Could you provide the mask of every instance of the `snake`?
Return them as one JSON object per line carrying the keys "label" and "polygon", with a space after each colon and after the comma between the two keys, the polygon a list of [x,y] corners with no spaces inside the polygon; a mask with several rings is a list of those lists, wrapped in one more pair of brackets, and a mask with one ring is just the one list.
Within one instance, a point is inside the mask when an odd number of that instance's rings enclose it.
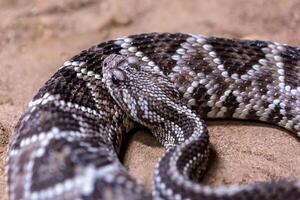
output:
{"label": "snake", "polygon": [[[297,138],[300,134],[300,48],[268,41],[233,39],[182,33],[145,33],[122,37],[101,43],[81,52],[65,62],[58,70],[39,90],[20,117],[9,143],[6,165],[7,188],[9,199],[36,200],[64,199],[69,200],[120,199],[215,200],[300,200],[300,180],[274,180],[241,185],[223,185],[214,187],[203,184],[201,180],[207,169],[210,156],[209,137],[205,119],[231,119],[260,121],[282,127]],[[154,169],[152,193],[147,192],[144,188],[128,171],[120,160],[122,140],[138,123],[150,130],[154,137],[166,150]]]}

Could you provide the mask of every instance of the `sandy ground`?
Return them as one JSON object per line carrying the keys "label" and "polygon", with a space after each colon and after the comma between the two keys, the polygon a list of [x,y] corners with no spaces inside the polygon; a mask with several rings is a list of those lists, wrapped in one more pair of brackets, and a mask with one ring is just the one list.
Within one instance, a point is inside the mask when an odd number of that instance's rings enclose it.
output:
{"label": "sandy ground", "polygon": [[[16,123],[25,106],[43,83],[53,74],[64,61],[81,50],[100,42],[120,36],[136,33],[160,31],[195,33],[228,37],[260,39],[271,40],[300,46],[300,2],[296,0],[254,0],[250,1],[242,0],[220,1],[222,0],[199,1],[189,0],[185,1],[175,0],[145,1],[131,0],[126,1],[90,0],[68,0],[64,1],[56,0],[47,1],[39,0],[26,1],[18,0],[0,0],[0,127],[0,199],[8,199],[5,190],[4,168],[6,145]],[[212,145],[215,151],[213,161],[204,182],[214,185],[235,183],[239,184],[265,180],[296,177],[300,178],[300,148],[299,141],[283,130],[275,127],[256,123],[232,121],[228,122],[208,122]],[[153,168],[155,163],[164,151],[147,131],[142,130],[129,137],[125,145],[127,148],[124,160],[125,164],[133,174],[150,190]]]}

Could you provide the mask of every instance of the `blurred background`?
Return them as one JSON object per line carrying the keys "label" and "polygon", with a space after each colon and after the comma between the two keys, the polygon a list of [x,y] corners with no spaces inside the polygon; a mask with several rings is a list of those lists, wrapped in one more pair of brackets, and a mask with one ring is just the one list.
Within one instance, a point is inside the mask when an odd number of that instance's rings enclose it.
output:
{"label": "blurred background", "polygon": [[[8,199],[5,193],[4,168],[5,152],[9,137],[20,115],[29,101],[41,86],[58,68],[63,62],[80,51],[98,43],[121,36],[126,35],[147,32],[179,32],[248,39],[256,39],[277,41],[300,47],[300,0],[294,0],[203,0],[47,0],[0,0],[0,159],[0,199]],[[300,153],[299,143],[283,131],[269,126],[258,126],[252,123],[220,122],[209,125],[213,146],[218,153],[218,158],[213,165],[210,175],[206,182],[216,185],[230,183],[242,183],[260,180],[299,176],[300,172],[299,166],[300,158],[294,157]],[[128,140],[130,144],[124,159],[126,165],[149,189],[151,186],[152,168],[163,151],[149,134],[139,133]],[[241,140],[241,131],[243,135]]]}

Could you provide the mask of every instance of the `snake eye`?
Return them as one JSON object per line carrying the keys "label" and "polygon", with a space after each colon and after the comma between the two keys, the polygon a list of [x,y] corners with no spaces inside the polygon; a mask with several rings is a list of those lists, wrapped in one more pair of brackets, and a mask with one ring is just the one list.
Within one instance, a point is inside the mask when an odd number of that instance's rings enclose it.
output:
{"label": "snake eye", "polygon": [[123,72],[119,70],[113,70],[111,77],[111,79],[112,83],[116,85],[120,84],[120,82],[125,80],[125,76]]}
{"label": "snake eye", "polygon": [[118,85],[120,82],[120,80],[113,74],[111,78],[112,83],[116,85]]}

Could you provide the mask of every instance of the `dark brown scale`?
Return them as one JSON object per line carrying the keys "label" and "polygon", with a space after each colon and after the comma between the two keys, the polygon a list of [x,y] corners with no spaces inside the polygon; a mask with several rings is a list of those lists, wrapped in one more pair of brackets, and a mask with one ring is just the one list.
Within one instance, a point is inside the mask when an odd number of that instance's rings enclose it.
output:
{"label": "dark brown scale", "polygon": [[[20,142],[25,138],[29,138],[34,135],[39,135],[36,133],[46,132],[50,131],[52,127],[56,126],[57,127],[61,129],[61,130],[78,131],[80,127],[78,120],[73,117],[71,112],[67,112],[63,111],[55,106],[52,102],[41,106],[37,109],[32,112],[27,120],[33,122],[30,124],[31,123],[22,122],[17,125],[16,130],[20,133],[14,142],[14,148],[19,148]],[[26,112],[24,116],[26,116],[27,113]]]}
{"label": "dark brown scale", "polygon": [[255,41],[249,41],[235,40],[219,38],[207,38],[207,42],[213,46],[213,51],[216,52],[218,57],[224,65],[224,67],[228,72],[229,76],[235,73],[242,75],[252,68],[253,65],[258,63],[259,59],[265,58],[265,53],[260,49],[267,46],[267,42]]}
{"label": "dark brown scale", "polygon": [[59,98],[60,100],[64,100],[66,102],[70,102],[74,104],[83,105],[90,108],[95,110],[97,108],[97,104],[94,101],[94,99],[90,90],[87,86],[87,83],[82,80],[78,79],[76,76],[76,72],[72,69],[62,69],[57,72],[50,80],[45,83],[45,86],[40,89],[38,93],[34,98],[35,99],[41,98],[47,92],[53,95],[59,94]]}
{"label": "dark brown scale", "polygon": [[69,95],[68,97],[70,102],[74,103],[72,104],[85,105],[85,107],[95,110],[97,109],[97,105],[93,98],[92,93],[88,87],[87,86],[85,82],[80,83],[73,86],[74,87],[72,91]]}
{"label": "dark brown scale", "polygon": [[197,102],[195,108],[193,109],[196,109],[198,114],[201,116],[206,116],[206,115],[210,110],[211,112],[211,107],[210,107],[206,105],[210,98],[210,95],[207,94],[207,90],[204,85],[199,85],[197,89],[195,91],[192,96],[196,101]]}
{"label": "dark brown scale", "polygon": [[213,83],[218,85],[218,88],[216,89],[214,94],[218,97],[221,97],[227,89],[229,85],[229,83],[224,82],[224,81],[223,77],[219,76],[215,76],[217,77],[213,77],[215,78],[215,83]]}
{"label": "dark brown scale", "polygon": [[236,98],[232,93],[232,91],[227,97],[223,103],[223,106],[227,108],[227,110],[225,114],[224,113],[225,118],[227,118],[232,117],[235,110],[239,105],[239,102],[237,102]]}
{"label": "dark brown scale", "polygon": [[51,141],[49,145],[52,148],[47,148],[43,156],[36,158],[33,167],[33,172],[32,177],[36,177],[33,182],[31,188],[32,191],[38,191],[42,189],[46,189],[50,186],[56,185],[58,182],[62,182],[68,179],[73,178],[75,174],[75,170],[74,166],[76,165],[76,161],[74,162],[71,157],[67,155],[64,151],[72,150],[67,141],[63,139]]}
{"label": "dark brown scale", "polygon": [[[75,170],[79,170],[79,169],[92,164],[96,167],[104,166],[113,163],[113,157],[108,157],[108,152],[101,150],[99,147],[110,144],[107,142],[103,143],[98,141],[100,138],[81,139],[77,141],[70,142],[63,138],[56,140],[52,140],[49,145],[49,148],[46,149],[44,156],[35,159],[34,170],[33,177],[36,177],[33,185],[32,186],[33,191],[37,190],[45,189],[60,182],[62,182],[70,178],[74,178]],[[90,146],[98,149],[97,153],[93,152],[89,152],[88,148],[85,148],[85,146],[79,145],[84,143],[84,142]],[[72,154],[66,154],[66,152],[72,152]],[[40,166],[48,166],[44,168]]]}
{"label": "dark brown scale", "polygon": [[[103,144],[99,143],[97,143],[102,145],[91,145],[98,149],[98,151],[97,152],[93,151],[88,151],[84,146],[80,147],[81,146],[75,146],[73,150],[74,152],[73,156],[72,154],[72,159],[76,162],[78,166],[82,165],[83,166],[93,165],[100,168],[100,167],[111,164],[116,158],[117,157],[110,156],[112,157],[108,157],[109,154],[112,149],[108,149],[105,151],[99,147],[103,146]],[[93,138],[93,140],[87,141],[88,143],[86,144],[94,143],[97,138]],[[104,145],[108,145],[109,144],[104,144]]]}
{"label": "dark brown scale", "polygon": [[118,45],[114,44],[114,40],[113,40],[106,42],[98,44],[99,45],[94,46],[87,50],[82,51],[81,53],[73,57],[71,60],[72,61],[86,62],[87,63],[86,66],[87,70],[90,70],[95,72],[96,73],[101,74],[101,64],[105,57],[110,54],[115,53],[115,54],[119,54],[119,52],[122,48]]}
{"label": "dark brown scale", "polygon": [[[186,115],[182,113],[177,113],[179,112],[175,109],[162,102],[160,106],[159,104],[155,111],[156,112],[160,115],[163,116],[170,121],[176,122],[178,123],[177,125],[181,127],[182,127],[183,130],[185,130],[185,139],[189,137],[193,132],[194,128],[193,124],[191,124],[191,119],[189,119]],[[177,139],[174,130],[171,130],[175,137],[175,139]],[[151,109],[150,110],[151,112]]]}
{"label": "dark brown scale", "polygon": [[[212,64],[209,59],[208,61],[206,58],[206,54],[203,52],[197,52],[199,53],[189,55],[184,61],[186,61],[186,63],[183,63],[178,66],[190,66],[192,70],[196,72],[197,73],[201,72],[205,74],[210,74],[214,68],[215,66],[212,67],[211,64]],[[202,50],[197,50],[200,51]]]}
{"label": "dark brown scale", "polygon": [[[182,154],[180,158],[178,159],[177,163],[177,167],[179,171],[182,171],[183,169],[190,160],[192,160],[196,153],[201,153],[199,154],[205,155],[206,147],[208,144],[208,137],[206,137],[204,136],[197,140],[193,141],[183,149],[182,150]],[[187,174],[192,180],[199,181],[199,179],[197,180],[193,178],[194,174],[191,173],[198,172],[197,167],[202,166],[204,162],[202,159],[202,162],[197,161],[199,162],[194,163],[194,168],[193,166],[190,170],[191,174],[188,174]],[[203,133],[206,134],[208,133]]]}
{"label": "dark brown scale", "polygon": [[299,82],[294,80],[299,80],[300,74],[300,51],[290,47],[285,47],[286,51],[280,53],[281,58],[282,56],[282,61],[284,64],[284,66],[285,84],[290,86],[293,88],[295,88],[299,86]]}
{"label": "dark brown scale", "polygon": [[279,105],[276,105],[275,107],[269,115],[268,121],[272,121],[271,122],[276,124],[277,123],[281,121],[279,120],[281,120],[283,116],[280,112],[280,108],[281,109]]}
{"label": "dark brown scale", "polygon": [[274,85],[274,81],[277,81],[277,77],[273,77],[272,74],[272,68],[268,66],[269,67],[263,67],[260,69],[260,73],[256,73],[251,81],[256,80],[256,84],[259,88],[259,93],[262,94],[266,94],[268,92],[267,85]]}
{"label": "dark brown scale", "polygon": [[[169,168],[169,163],[171,158],[174,151],[174,148],[173,150],[169,150],[164,156],[160,162],[158,170],[159,170],[159,175],[164,182],[167,188],[172,188],[173,191],[181,195],[182,199],[201,199],[205,200],[209,198],[209,197],[201,193],[195,193],[195,192],[184,187],[180,184],[171,179],[172,175],[172,171]],[[196,140],[201,143],[197,143],[195,140],[196,143],[190,144],[195,147],[199,147],[203,145],[208,145],[206,144],[202,144],[209,141],[204,138],[201,138],[204,140]],[[168,196],[162,193],[161,189],[159,188],[155,188],[160,195],[163,199],[173,199]],[[195,150],[190,152],[190,155],[188,152],[184,152],[185,156],[181,157],[184,159],[186,155],[188,158],[192,153],[199,152],[200,147],[199,149],[195,149]],[[180,172],[184,166],[177,166],[179,169]],[[181,162],[182,160],[178,160],[177,164],[184,164]],[[155,183],[154,186],[158,186]],[[186,159],[185,162],[187,161]]]}
{"label": "dark brown scale", "polygon": [[171,72],[171,69],[175,66],[176,62],[171,58],[176,52],[176,51],[180,46],[180,44],[184,42],[189,36],[190,35],[182,34],[172,34],[166,33],[162,34],[152,33],[154,34],[141,35],[137,35],[129,37],[133,39],[132,43],[130,44],[136,47],[137,47],[138,51],[142,51],[144,55],[149,57],[151,59],[150,60],[154,61],[156,65],[158,65],[163,72],[167,74]]}
{"label": "dark brown scale", "polygon": [[41,98],[45,93],[58,94],[64,96],[66,92],[67,93],[72,91],[73,90],[69,91],[73,85],[74,84],[75,84],[79,81],[76,76],[76,72],[72,69],[68,68],[65,68],[58,70],[44,85],[43,87],[39,89],[38,93],[34,96],[33,100],[35,100]]}
{"label": "dark brown scale", "polygon": [[[91,195],[87,196],[82,196],[82,199],[85,200],[106,199],[117,199],[115,200],[127,199],[128,196],[132,200],[146,200],[150,199],[150,195],[142,191],[142,190],[138,192],[132,193],[131,190],[136,190],[141,189],[141,186],[134,185],[132,189],[128,189],[126,186],[126,183],[120,183],[112,182],[114,183],[109,182],[104,179],[99,179],[94,183],[95,187],[95,189]],[[127,180],[129,180],[134,183],[134,181],[131,176],[126,172],[128,171],[123,170],[123,173],[116,174],[116,177],[123,177]]]}

